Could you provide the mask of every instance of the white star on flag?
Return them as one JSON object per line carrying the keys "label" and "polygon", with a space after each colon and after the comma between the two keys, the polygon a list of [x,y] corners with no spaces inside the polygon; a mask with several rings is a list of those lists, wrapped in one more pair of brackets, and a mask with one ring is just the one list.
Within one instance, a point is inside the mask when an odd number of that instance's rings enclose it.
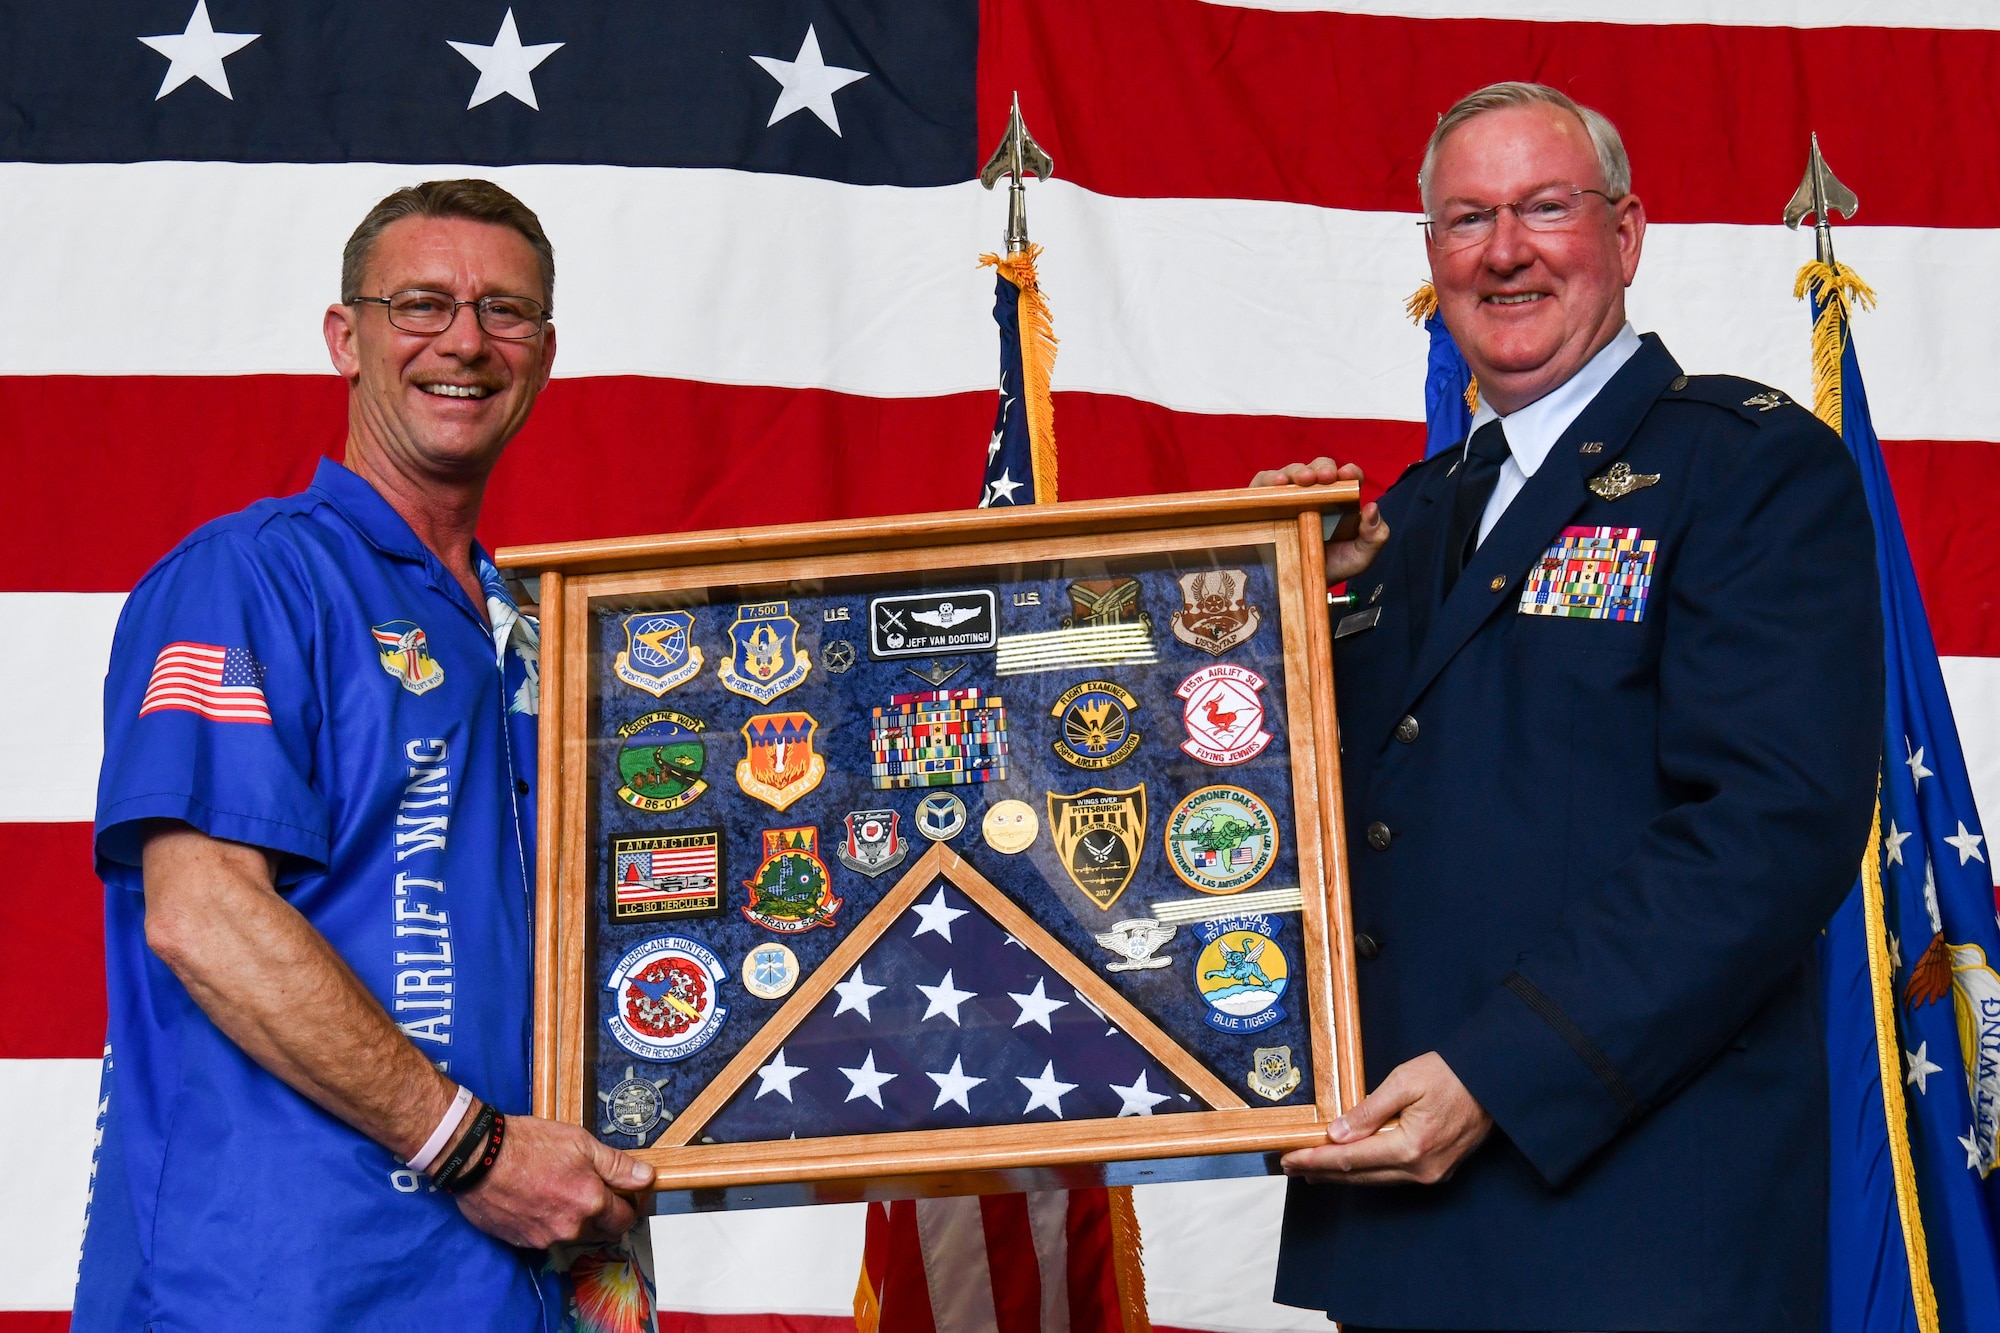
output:
{"label": "white star on flag", "polygon": [[939,1015],[948,1016],[955,1026],[960,1024],[959,1007],[965,1000],[977,997],[975,992],[957,990],[954,985],[952,970],[948,970],[937,986],[927,986],[919,983],[916,988],[926,996],[929,1004],[920,1022]]}
{"label": "white star on flag", "polygon": [[1976,1127],[1969,1127],[1967,1135],[1958,1137],[1957,1141],[1966,1148],[1968,1154],[1966,1166],[1971,1169],[1977,1169],[1981,1163],[1979,1146],[1977,1142]]}
{"label": "white star on flag", "polygon": [[787,61],[768,56],[752,55],[752,59],[782,86],[767,123],[767,128],[800,110],[809,110],[838,136],[841,132],[833,100],[834,93],[852,83],[868,76],[867,72],[825,65],[814,26],[810,25],[795,60]]}
{"label": "white star on flag", "polygon": [[1019,1017],[1012,1026],[1016,1028],[1033,1022],[1048,1032],[1053,1032],[1047,1017],[1056,1010],[1067,1006],[1068,1001],[1052,1000],[1045,995],[1045,979],[1039,979],[1033,991],[1025,994],[1009,993],[1009,997],[1015,1001],[1020,1009]]}
{"label": "white star on flag", "polygon": [[1052,1060],[1047,1062],[1041,1075],[1033,1079],[1017,1076],[1017,1081],[1030,1092],[1030,1097],[1022,1112],[1025,1117],[1039,1106],[1051,1110],[1057,1118],[1062,1118],[1061,1097],[1079,1085],[1060,1081],[1054,1074]]}
{"label": "white star on flag", "polygon": [[790,1066],[786,1063],[784,1050],[780,1048],[772,1062],[756,1071],[760,1078],[760,1085],[755,1097],[761,1098],[768,1093],[775,1091],[789,1102],[792,1101],[791,1083],[797,1076],[807,1071],[807,1067]]}
{"label": "white star on flag", "polygon": [[193,78],[198,78],[227,99],[234,100],[222,61],[259,37],[258,33],[215,32],[204,0],[198,0],[183,33],[140,37],[142,43],[171,61],[155,99],[160,100]]}
{"label": "white star on flag", "polygon": [[[1893,969],[1897,971],[1901,970],[1903,965],[1900,953],[1899,939],[1895,933],[1889,932],[1887,936],[1887,941]],[[1997,924],[2000,924],[2000,919],[1997,919]]]}
{"label": "white star on flag", "polygon": [[1010,478],[1010,469],[1003,469],[1002,475],[990,484],[988,494],[979,507],[990,507],[997,502],[1014,503],[1014,493],[1026,484]]}
{"label": "white star on flag", "polygon": [[840,1002],[835,1011],[834,1016],[851,1011],[857,1012],[867,1021],[872,1023],[870,1001],[873,996],[883,991],[887,987],[867,983],[861,967],[858,965],[846,981],[837,984],[833,989],[840,995]]}
{"label": "white star on flag", "polygon": [[934,898],[928,903],[912,903],[910,910],[920,918],[922,923],[911,933],[913,938],[929,933],[940,935],[948,942],[952,942],[951,923],[958,918],[969,914],[966,909],[954,909],[947,904],[944,889],[940,885]]}
{"label": "white star on flag", "polygon": [[895,1074],[878,1071],[875,1065],[872,1049],[866,1055],[861,1067],[852,1069],[841,1067],[840,1072],[849,1079],[851,1086],[846,1102],[866,1097],[881,1109],[883,1105],[880,1094],[880,1087],[899,1076]]}
{"label": "white star on flag", "polygon": [[566,43],[559,42],[522,46],[511,7],[505,13],[494,42],[486,46],[450,40],[450,46],[479,70],[480,75],[467,107],[468,111],[504,94],[512,96],[532,109],[540,110],[530,73]]}
{"label": "white star on flag", "polygon": [[1902,864],[1903,860],[1901,846],[1914,834],[1900,831],[1892,817],[1888,832],[1883,838],[1885,858],[1889,863]]}
{"label": "white star on flag", "polygon": [[926,1075],[938,1085],[939,1093],[932,1109],[939,1110],[948,1102],[954,1102],[969,1113],[970,1109],[967,1094],[970,1089],[986,1082],[985,1078],[965,1075],[962,1068],[962,1056],[955,1056],[952,1069],[945,1073],[930,1072]]}
{"label": "white star on flag", "polygon": [[1109,1085],[1113,1091],[1119,1094],[1122,1104],[1117,1117],[1153,1115],[1153,1106],[1170,1099],[1168,1095],[1155,1093],[1149,1089],[1146,1072],[1142,1069],[1135,1081],[1131,1086]]}
{"label": "white star on flag", "polygon": [[1927,1041],[1921,1043],[1916,1053],[1904,1051],[1908,1069],[1905,1085],[1914,1085],[1918,1087],[1920,1094],[1927,1095],[1927,1080],[1930,1073],[1942,1072],[1942,1066],[1929,1061],[1927,1055]]}
{"label": "white star on flag", "polygon": [[1906,736],[1906,750],[1908,757],[1905,764],[1911,769],[1914,788],[1920,788],[1921,780],[1926,777],[1934,776],[1933,772],[1923,765],[1924,748],[1920,746],[1911,751],[1908,738]]}
{"label": "white star on flag", "polygon": [[1957,837],[1946,836],[1942,841],[1958,850],[1961,866],[1966,865],[1971,858],[1984,863],[1986,859],[1980,848],[1984,836],[1971,833],[1962,820],[1957,822]]}

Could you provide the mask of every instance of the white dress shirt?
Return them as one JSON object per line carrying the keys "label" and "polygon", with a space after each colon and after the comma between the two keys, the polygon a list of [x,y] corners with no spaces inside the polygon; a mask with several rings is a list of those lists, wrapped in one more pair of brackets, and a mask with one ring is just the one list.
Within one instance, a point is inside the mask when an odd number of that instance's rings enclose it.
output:
{"label": "white dress shirt", "polygon": [[1511,456],[1502,464],[1493,491],[1483,511],[1477,539],[1482,543],[1515,497],[1544,462],[1556,442],[1622,366],[1640,349],[1640,339],[1628,321],[1608,344],[1567,381],[1538,400],[1503,418],[1481,398],[1467,437],[1491,420],[1501,420]]}

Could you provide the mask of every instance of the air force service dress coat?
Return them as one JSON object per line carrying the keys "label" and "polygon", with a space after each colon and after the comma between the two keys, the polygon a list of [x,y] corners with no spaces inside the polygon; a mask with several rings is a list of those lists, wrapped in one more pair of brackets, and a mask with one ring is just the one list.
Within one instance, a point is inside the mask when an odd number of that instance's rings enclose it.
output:
{"label": "air force service dress coat", "polygon": [[[1336,639],[1336,677],[1366,1071],[1375,1083],[1400,1063],[1436,1050],[1493,1117],[1496,1131],[1441,1185],[1375,1188],[1293,1183],[1288,1196],[1276,1296],[1355,1324],[1436,1329],[1819,1330],[1825,1239],[1827,1113],[1815,939],[1854,882],[1870,824],[1883,723],[1882,646],[1872,532],[1858,475],[1839,437],[1799,406],[1745,379],[1687,375],[1649,334],[1515,497],[1447,595],[1440,594],[1457,449],[1411,468],[1380,501],[1392,535],[1375,565],[1349,585],[1380,618]],[[1608,528],[1653,546],[1649,582],[1622,619],[1527,613],[1523,581],[1556,578],[1586,530]]]}

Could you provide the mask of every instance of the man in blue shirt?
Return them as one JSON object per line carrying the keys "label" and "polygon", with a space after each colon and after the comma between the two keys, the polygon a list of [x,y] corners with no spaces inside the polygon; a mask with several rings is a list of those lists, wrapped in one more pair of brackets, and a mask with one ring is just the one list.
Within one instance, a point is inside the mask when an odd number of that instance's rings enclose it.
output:
{"label": "man in blue shirt", "polygon": [[555,350],[552,250],[533,213],[496,185],[435,181],[390,195],[360,224],[344,255],[341,299],[323,319],[330,356],[351,387],[346,466],[323,460],[310,489],[204,525],[142,579],[121,616],[108,675],[95,851],[105,886],[110,1025],[102,1136],[73,1324],[77,1330],[556,1328],[561,1299],[536,1250],[562,1240],[617,1238],[637,1220],[631,1199],[653,1173],[574,1127],[529,1117],[538,636],[473,538],[486,480],[548,379]]}

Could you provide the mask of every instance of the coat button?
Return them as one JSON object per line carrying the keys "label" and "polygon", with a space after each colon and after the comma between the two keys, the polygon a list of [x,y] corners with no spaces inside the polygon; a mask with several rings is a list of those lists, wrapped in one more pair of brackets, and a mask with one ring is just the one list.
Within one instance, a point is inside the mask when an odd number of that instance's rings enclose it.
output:
{"label": "coat button", "polygon": [[516,787],[518,795],[525,797],[530,793],[530,784],[524,779],[517,779]]}
{"label": "coat button", "polygon": [[1405,744],[1413,743],[1418,737],[1420,733],[1419,722],[1412,716],[1406,715],[1399,721],[1394,730],[1394,734],[1397,740]]}
{"label": "coat button", "polygon": [[1670,391],[1677,392],[1684,391],[1688,385],[1688,379],[1684,374],[1676,376],[1674,380],[1669,384]]}
{"label": "coat button", "polygon": [[1380,944],[1371,934],[1361,933],[1355,938],[1355,949],[1358,956],[1365,961],[1372,961],[1379,957],[1380,951]]}
{"label": "coat button", "polygon": [[1366,831],[1366,838],[1371,847],[1377,850],[1387,850],[1392,840],[1392,833],[1387,825],[1379,821],[1368,824]]}

